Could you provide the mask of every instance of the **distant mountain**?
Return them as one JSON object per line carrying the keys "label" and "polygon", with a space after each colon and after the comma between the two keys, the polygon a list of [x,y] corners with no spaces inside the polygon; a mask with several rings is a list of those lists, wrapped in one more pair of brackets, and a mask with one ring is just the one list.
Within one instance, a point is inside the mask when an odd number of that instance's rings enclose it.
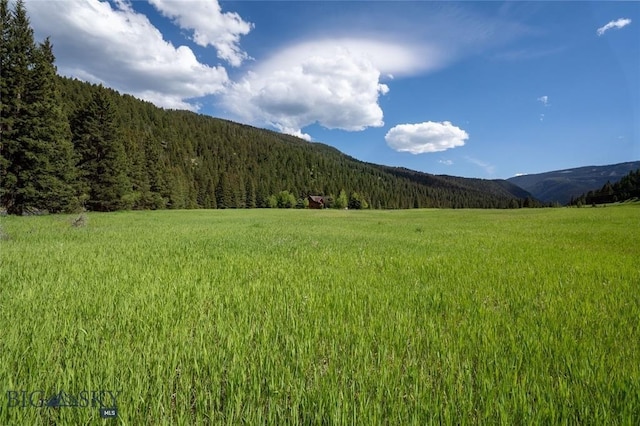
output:
{"label": "distant mountain", "polygon": [[633,201],[640,199],[640,167],[636,170],[631,172],[616,182],[607,182],[603,187],[598,190],[590,191],[580,197],[572,199],[571,204],[576,206],[606,204]]}
{"label": "distant mountain", "polygon": [[476,178],[468,178],[446,175],[434,175],[405,168],[399,167],[393,167],[382,165],[373,164],[371,165],[395,176],[409,179],[409,180],[426,186],[453,189],[463,189],[481,194],[506,198],[515,198],[520,200],[524,200],[528,198],[534,198],[531,193],[516,185],[506,180],[500,179],[489,180]]}
{"label": "distant mountain", "polygon": [[572,197],[577,197],[591,190],[600,189],[607,181],[614,182],[619,180],[633,170],[640,168],[640,161],[635,161],[603,166],[590,166],[554,171],[543,173],[518,176],[507,179],[512,183],[531,193],[537,199],[544,202],[558,202],[562,204],[568,204]]}

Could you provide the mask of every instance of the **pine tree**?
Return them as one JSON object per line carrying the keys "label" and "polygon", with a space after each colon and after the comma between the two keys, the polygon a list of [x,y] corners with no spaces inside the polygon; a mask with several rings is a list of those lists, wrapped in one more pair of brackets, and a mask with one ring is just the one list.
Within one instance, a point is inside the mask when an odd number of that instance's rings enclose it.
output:
{"label": "pine tree", "polygon": [[11,13],[8,6],[8,0],[0,0],[0,31],[1,35],[0,48],[0,71],[1,75],[0,82],[0,201],[4,207],[8,202],[10,191],[10,177],[8,173],[11,158],[10,151],[12,147],[11,138],[12,122],[10,114],[11,110],[9,100],[13,95],[10,84],[11,75],[10,68],[11,64],[10,59],[10,45]]}
{"label": "pine tree", "polygon": [[151,193],[150,208],[155,209],[166,208],[169,199],[168,194],[168,188],[164,172],[167,168],[163,162],[160,143],[150,137],[150,134],[143,140],[144,148],[144,152],[146,160],[146,169]]}
{"label": "pine tree", "polygon": [[135,209],[148,209],[153,207],[153,201],[150,186],[149,177],[146,168],[146,160],[144,154],[144,147],[142,147],[135,141],[133,136],[129,135],[124,144],[124,150],[126,154],[127,163],[126,167],[129,173],[128,176],[131,186],[132,191],[127,198]]}
{"label": "pine tree", "polygon": [[9,9],[5,0],[2,5],[2,57],[1,61],[2,81],[2,145],[1,149],[3,166],[2,168],[1,201],[9,213],[16,214],[22,214],[25,209],[33,205],[32,199],[35,194],[35,190],[30,180],[34,173],[30,169],[29,164],[34,156],[30,149],[33,142],[25,132],[29,125],[27,117],[28,107],[24,101],[27,89],[35,44],[32,30],[22,0],[16,3],[12,14]]}
{"label": "pine tree", "polygon": [[256,192],[254,180],[251,177],[246,180],[246,195],[245,208],[257,208],[256,196]]}
{"label": "pine tree", "polygon": [[34,75],[31,81],[32,86],[29,92],[31,99],[26,100],[33,106],[34,115],[30,120],[32,124],[30,129],[34,140],[39,144],[42,164],[37,171],[40,189],[38,196],[38,207],[46,209],[52,212],[69,211],[77,207],[77,199],[73,185],[77,177],[75,166],[73,147],[68,119],[62,109],[54,63],[55,59],[48,38],[35,51],[35,66],[33,70]]}
{"label": "pine tree", "polygon": [[77,166],[81,175],[82,189],[85,195],[87,208],[97,211],[111,211],[131,207],[127,203],[127,197],[131,192],[131,185],[127,176],[126,161],[122,142],[118,136],[118,130],[115,123],[115,113],[111,103],[103,90],[96,90],[88,103],[77,112],[72,124],[74,146],[79,158]]}
{"label": "pine tree", "polygon": [[2,18],[2,122],[0,127],[2,132],[2,165],[2,187],[1,200],[9,213],[20,214],[32,208],[54,212],[73,209],[75,196],[72,184],[75,179],[73,163],[73,152],[67,118],[62,109],[57,83],[55,60],[49,40],[36,47],[33,34],[22,0],[17,2],[11,17],[5,0],[0,6]]}
{"label": "pine tree", "polygon": [[226,173],[222,173],[219,178],[215,191],[215,195],[217,208],[222,209],[235,207],[233,204],[233,192],[231,188],[231,184],[228,176]]}
{"label": "pine tree", "polygon": [[[2,78],[0,78],[0,113],[1,120],[0,135],[4,135],[7,123],[9,107],[7,103],[10,94],[9,85],[9,74],[6,69],[10,66],[9,59],[10,34],[11,22],[11,13],[8,6],[8,0],[0,0],[0,32],[1,36],[0,49],[0,73],[2,73]],[[0,143],[3,141],[0,138]]]}

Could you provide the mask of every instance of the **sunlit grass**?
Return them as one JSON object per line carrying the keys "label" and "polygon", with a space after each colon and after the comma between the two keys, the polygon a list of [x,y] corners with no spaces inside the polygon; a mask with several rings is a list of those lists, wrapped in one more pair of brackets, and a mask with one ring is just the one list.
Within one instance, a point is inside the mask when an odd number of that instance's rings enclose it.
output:
{"label": "sunlit grass", "polygon": [[[84,227],[72,227],[73,216],[3,218],[0,245],[0,321],[4,329],[0,345],[0,391],[42,390],[47,394],[97,389],[118,391],[118,424],[427,424],[523,423],[636,424],[640,416],[640,205],[618,207],[503,211],[461,210],[355,211],[248,210],[133,212],[89,215]],[[99,419],[98,409],[78,407],[11,408],[3,395],[0,424],[90,423]]]}

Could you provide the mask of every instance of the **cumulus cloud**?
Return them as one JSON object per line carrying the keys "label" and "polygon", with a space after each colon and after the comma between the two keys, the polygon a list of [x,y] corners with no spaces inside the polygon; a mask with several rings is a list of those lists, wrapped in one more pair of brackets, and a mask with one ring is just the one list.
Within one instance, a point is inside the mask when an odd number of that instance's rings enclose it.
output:
{"label": "cumulus cloud", "polygon": [[146,16],[135,12],[127,2],[120,0],[113,6],[108,2],[93,0],[40,1],[28,0],[26,6],[33,27],[39,37],[51,36],[59,72],[64,75],[96,83],[103,83],[115,89],[144,99],[163,107],[197,110],[198,106],[191,99],[221,92],[229,80],[224,67],[212,67],[199,62],[191,49],[185,46],[176,47],[165,40],[159,30],[153,26]]}
{"label": "cumulus cloud", "polygon": [[614,21],[611,21],[605,25],[597,29],[597,35],[600,36],[604,35],[606,31],[610,30],[611,29],[620,29],[632,23],[631,19],[625,18],[621,18]]}
{"label": "cumulus cloud", "polygon": [[442,160],[437,161],[441,164],[448,166],[453,165],[453,161],[451,160],[447,160],[449,159],[445,160],[441,159]]}
{"label": "cumulus cloud", "polygon": [[447,121],[441,122],[429,122],[413,124],[401,124],[394,127],[389,130],[385,137],[387,144],[392,148],[401,152],[409,152],[413,154],[417,154],[444,151],[453,148],[464,145],[469,136],[467,132]]}
{"label": "cumulus cloud", "polygon": [[217,0],[182,1],[170,0],[148,0],[160,13],[171,19],[183,29],[193,31],[193,41],[197,44],[204,47],[211,46],[215,47],[218,53],[218,57],[226,61],[233,66],[240,66],[244,60],[249,59],[248,54],[241,49],[239,45],[240,37],[249,33],[253,27],[252,23],[245,22],[237,13],[229,12],[222,12]]}
{"label": "cumulus cloud", "polygon": [[379,97],[389,91],[388,86],[380,82],[382,74],[409,72],[427,66],[417,53],[408,47],[382,42],[345,39],[318,41],[299,44],[284,49],[262,63],[223,94],[222,104],[233,114],[242,120],[259,124],[268,124],[283,132],[310,139],[309,135],[301,132],[304,127],[316,123],[326,128],[359,131],[369,127],[380,127],[384,125],[383,112],[378,103]]}
{"label": "cumulus cloud", "polygon": [[538,101],[542,103],[545,107],[549,105],[549,97],[545,95],[546,96],[542,96],[536,99],[538,100]]}
{"label": "cumulus cloud", "polygon": [[309,141],[313,140],[312,139],[310,135],[306,133],[304,133],[299,129],[295,129],[284,127],[278,129],[283,133],[298,137],[299,138]]}

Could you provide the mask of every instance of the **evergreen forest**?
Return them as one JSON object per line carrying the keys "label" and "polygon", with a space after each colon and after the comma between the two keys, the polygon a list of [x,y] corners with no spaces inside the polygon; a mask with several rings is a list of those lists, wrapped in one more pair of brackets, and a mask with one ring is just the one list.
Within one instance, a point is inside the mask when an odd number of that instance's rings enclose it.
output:
{"label": "evergreen forest", "polygon": [[575,206],[602,204],[621,202],[640,198],[640,169],[629,172],[626,176],[622,177],[619,181],[612,183],[608,181],[600,189],[590,191],[578,197],[571,200],[570,205],[577,205]]}
{"label": "evergreen forest", "polygon": [[0,100],[0,208],[8,213],[20,215],[40,212],[107,211],[134,209],[156,209],[306,207],[308,195],[325,195],[326,207],[392,209],[421,208],[511,208],[540,206],[529,193],[504,180],[482,180],[430,174],[358,161],[325,144],[308,142],[288,135],[182,110],[167,110],[105,87],[59,76],[55,64],[52,39],[36,42],[23,1],[17,1],[12,9],[7,0],[0,0],[2,42],[0,46],[1,91]]}

